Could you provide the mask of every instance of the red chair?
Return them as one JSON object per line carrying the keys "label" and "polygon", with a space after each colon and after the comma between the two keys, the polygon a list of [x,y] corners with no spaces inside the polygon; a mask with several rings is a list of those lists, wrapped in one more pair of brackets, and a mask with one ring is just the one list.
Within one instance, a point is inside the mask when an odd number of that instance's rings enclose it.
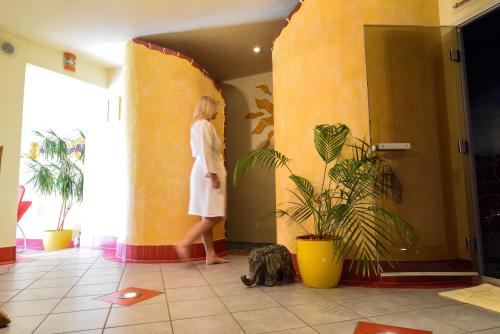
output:
{"label": "red chair", "polygon": [[20,219],[21,219],[31,205],[33,201],[24,201],[22,200],[25,192],[25,187],[19,184],[18,189],[18,201],[17,222],[17,227],[20,231],[23,237],[24,243],[24,251],[28,250],[27,249],[27,240],[25,234],[23,230],[19,224]]}

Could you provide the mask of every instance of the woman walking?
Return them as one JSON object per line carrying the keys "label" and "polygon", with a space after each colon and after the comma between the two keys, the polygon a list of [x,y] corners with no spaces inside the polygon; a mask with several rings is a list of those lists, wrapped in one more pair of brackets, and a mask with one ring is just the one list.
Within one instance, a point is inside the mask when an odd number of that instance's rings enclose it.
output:
{"label": "woman walking", "polygon": [[191,144],[192,154],[195,159],[190,178],[190,188],[189,215],[201,216],[201,221],[190,229],[187,235],[176,247],[179,257],[184,260],[189,257],[189,247],[197,238],[202,237],[206,253],[206,264],[225,263],[229,261],[216,255],[213,243],[213,227],[224,220],[226,214],[226,173],[221,149],[222,143],[210,121],[215,119],[217,115],[217,102],[210,97],[202,96],[199,100],[194,112],[191,128]]}

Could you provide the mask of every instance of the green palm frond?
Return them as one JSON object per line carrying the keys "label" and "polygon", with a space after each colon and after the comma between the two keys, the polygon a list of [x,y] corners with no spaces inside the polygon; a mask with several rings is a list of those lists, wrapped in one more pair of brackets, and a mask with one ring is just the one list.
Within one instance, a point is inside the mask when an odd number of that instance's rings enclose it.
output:
{"label": "green palm frond", "polygon": [[306,179],[297,175],[293,174],[288,177],[294,182],[294,183],[302,194],[304,198],[312,198],[314,195],[314,188],[312,184]]}
{"label": "green palm frond", "polygon": [[[31,177],[28,182],[33,184],[35,190],[43,195],[57,195],[62,199],[61,212],[59,216],[58,229],[63,229],[64,225],[64,221],[73,201],[81,202],[83,198],[84,176],[81,168],[84,162],[84,151],[81,155],[73,154],[69,154],[70,150],[74,150],[77,142],[81,142],[85,137],[82,131],[78,131],[80,138],[74,139],[64,138],[58,135],[52,130],[46,131],[33,131],[34,135],[39,138],[40,155],[36,158],[29,156],[25,156]],[[85,144],[81,144],[83,152]]]}
{"label": "green palm frond", "polygon": [[233,185],[236,186],[242,177],[246,176],[250,170],[254,167],[262,168],[267,170],[284,166],[288,168],[287,164],[290,160],[285,156],[279,152],[275,150],[271,149],[257,149],[249,152],[240,158],[237,163],[234,171],[233,178]]}
{"label": "green palm frond", "polygon": [[318,153],[326,164],[330,163],[336,159],[340,154],[343,148],[350,131],[348,127],[342,124],[335,124],[331,125],[325,124],[316,126],[314,132],[314,142]]}

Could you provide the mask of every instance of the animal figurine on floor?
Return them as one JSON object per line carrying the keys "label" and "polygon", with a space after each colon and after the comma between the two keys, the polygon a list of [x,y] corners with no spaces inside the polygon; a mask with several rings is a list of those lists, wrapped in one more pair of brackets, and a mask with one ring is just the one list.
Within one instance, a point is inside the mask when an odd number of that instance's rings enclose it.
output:
{"label": "animal figurine on floor", "polygon": [[246,286],[251,286],[256,283],[257,285],[274,286],[279,281],[283,281],[289,283],[295,282],[295,274],[291,254],[285,246],[279,245],[271,245],[260,248],[254,249],[250,252],[248,259],[249,261],[249,278],[244,275],[240,276],[242,281]]}
{"label": "animal figurine on floor", "polygon": [[0,308],[0,328],[6,327],[11,321],[7,314],[3,311]]}

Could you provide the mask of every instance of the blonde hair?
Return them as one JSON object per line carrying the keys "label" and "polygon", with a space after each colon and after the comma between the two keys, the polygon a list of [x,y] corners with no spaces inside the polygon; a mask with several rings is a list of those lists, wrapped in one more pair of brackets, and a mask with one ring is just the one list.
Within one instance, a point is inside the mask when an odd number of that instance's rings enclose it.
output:
{"label": "blonde hair", "polygon": [[193,114],[193,122],[204,119],[211,119],[214,114],[216,113],[216,109],[218,104],[219,103],[212,98],[207,96],[202,96],[199,100]]}

